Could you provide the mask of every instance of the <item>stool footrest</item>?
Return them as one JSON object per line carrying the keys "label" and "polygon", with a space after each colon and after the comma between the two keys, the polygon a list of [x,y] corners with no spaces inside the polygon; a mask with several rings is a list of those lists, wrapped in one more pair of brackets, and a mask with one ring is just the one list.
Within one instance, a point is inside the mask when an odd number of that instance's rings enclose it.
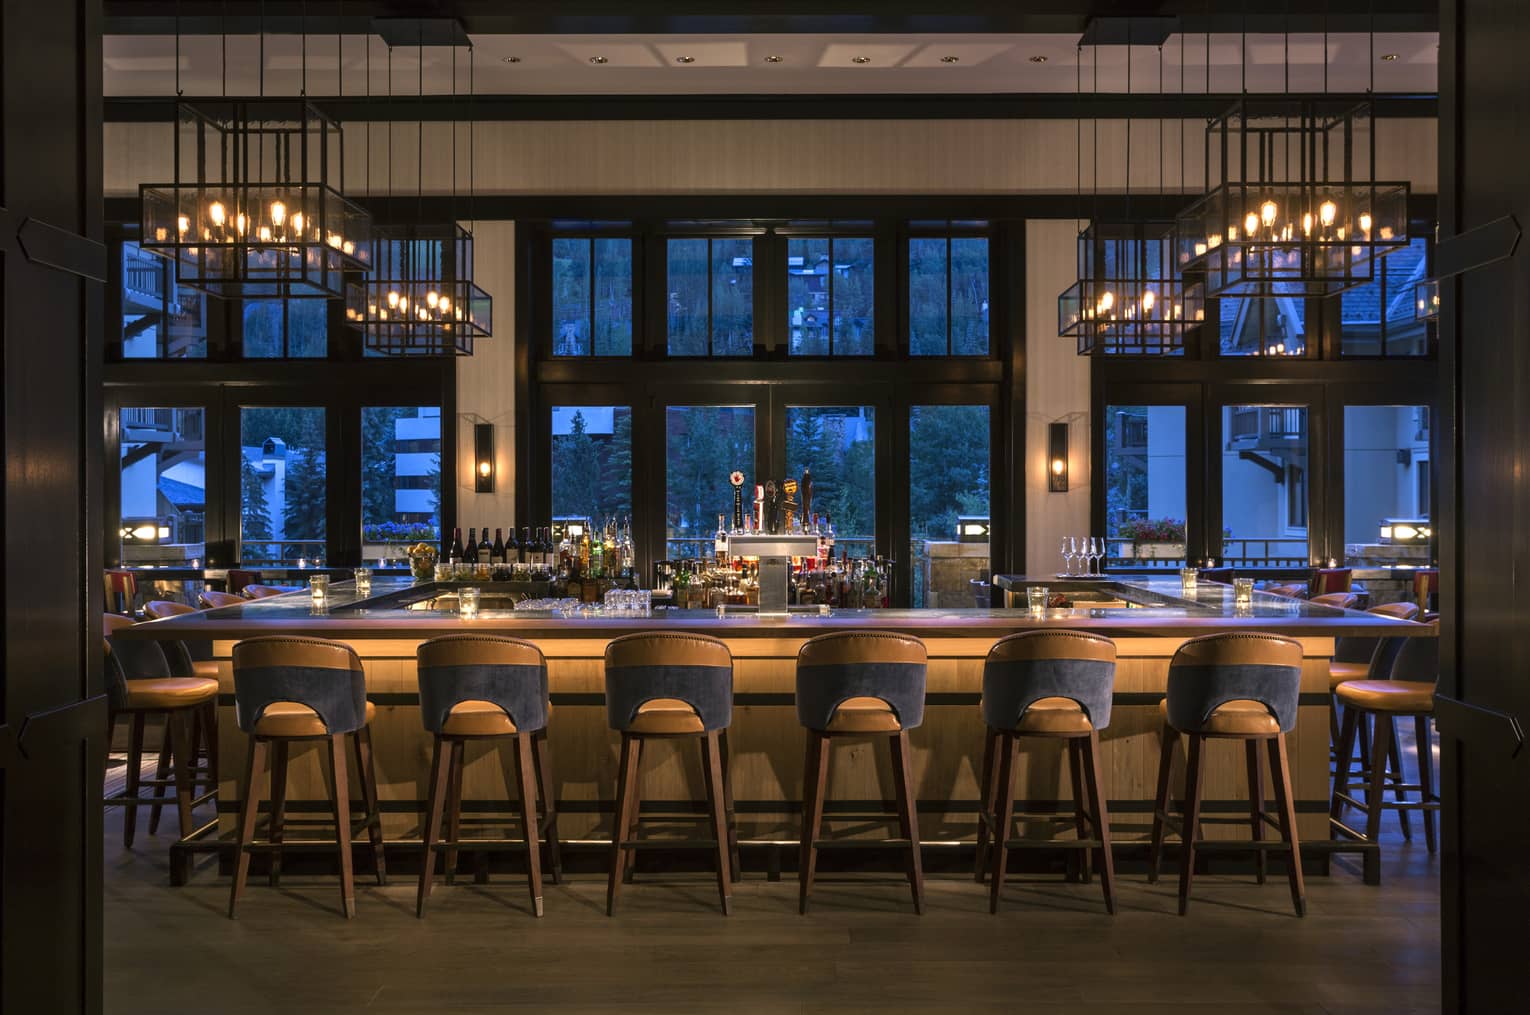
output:
{"label": "stool footrest", "polygon": [[[151,797],[129,796],[125,791],[100,801],[105,806],[123,806],[127,807],[158,806],[173,808],[178,805],[174,796]],[[217,797],[219,791],[215,788],[192,798],[190,806],[196,807]]]}

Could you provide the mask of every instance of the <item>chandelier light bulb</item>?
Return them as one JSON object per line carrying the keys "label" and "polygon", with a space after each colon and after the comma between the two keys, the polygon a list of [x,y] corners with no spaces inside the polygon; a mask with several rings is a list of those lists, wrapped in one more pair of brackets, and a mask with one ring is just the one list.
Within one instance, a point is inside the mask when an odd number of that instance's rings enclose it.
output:
{"label": "chandelier light bulb", "polygon": [[1273,225],[1278,213],[1278,209],[1276,203],[1272,200],[1265,200],[1260,207],[1260,218],[1263,224],[1267,227]]}
{"label": "chandelier light bulb", "polygon": [[354,254],[354,242],[346,240],[342,245],[342,250],[344,254],[348,256]]}
{"label": "chandelier light bulb", "polygon": [[402,311],[407,312],[409,303],[407,295],[400,295],[398,303],[398,308]]}
{"label": "chandelier light bulb", "polygon": [[400,301],[400,296],[398,292],[393,290],[390,290],[387,295],[387,303],[390,308],[398,308]]}
{"label": "chandelier light bulb", "polygon": [[190,222],[188,216],[180,215],[177,219],[177,225],[178,233],[183,236],[189,231]]}
{"label": "chandelier light bulb", "polygon": [[270,206],[270,217],[272,225],[279,229],[285,223],[287,215],[287,210],[285,204],[279,200],[274,200]]}
{"label": "chandelier light bulb", "polygon": [[1247,235],[1252,236],[1258,232],[1260,224],[1260,218],[1255,213],[1251,212],[1245,217],[1244,224],[1245,231]]}
{"label": "chandelier light bulb", "polygon": [[292,222],[293,228],[300,236],[304,227],[304,217],[302,212],[299,211],[292,214]]}
{"label": "chandelier light bulb", "polygon": [[1114,295],[1112,291],[1106,290],[1102,295],[1100,301],[1101,307],[1103,311],[1108,312],[1113,308],[1114,302]]}
{"label": "chandelier light bulb", "polygon": [[1326,200],[1320,205],[1319,212],[1319,220],[1322,226],[1327,227],[1334,225],[1337,215],[1337,208],[1334,202],[1330,200]]}
{"label": "chandelier light bulb", "polygon": [[1358,221],[1359,226],[1362,232],[1369,234],[1373,224],[1372,216],[1367,212],[1362,212]]}
{"label": "chandelier light bulb", "polygon": [[428,290],[425,297],[427,306],[433,309],[437,307],[439,302],[439,294],[433,290]]}
{"label": "chandelier light bulb", "polygon": [[1156,295],[1154,291],[1150,289],[1144,292],[1141,301],[1142,305],[1142,309],[1145,315],[1151,313],[1156,301]]}
{"label": "chandelier light bulb", "polygon": [[1304,235],[1310,237],[1312,230],[1313,219],[1311,213],[1308,212],[1303,214],[1302,225]]}
{"label": "chandelier light bulb", "polygon": [[215,201],[208,207],[208,212],[209,218],[215,226],[221,227],[225,224],[226,218],[226,210],[221,202]]}
{"label": "chandelier light bulb", "polygon": [[248,221],[246,215],[242,212],[237,215],[235,220],[236,232],[242,236],[245,234]]}
{"label": "chandelier light bulb", "polygon": [[272,234],[270,227],[265,226],[261,226],[258,231],[258,237],[260,242],[267,243],[271,242]]}
{"label": "chandelier light bulb", "polygon": [[451,311],[451,302],[448,296],[442,295],[439,299],[439,310],[445,315]]}

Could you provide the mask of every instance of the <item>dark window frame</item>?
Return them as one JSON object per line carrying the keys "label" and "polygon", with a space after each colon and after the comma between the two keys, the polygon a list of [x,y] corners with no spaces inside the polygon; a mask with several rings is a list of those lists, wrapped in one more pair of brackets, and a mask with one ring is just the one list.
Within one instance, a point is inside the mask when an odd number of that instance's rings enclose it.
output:
{"label": "dark window frame", "polygon": [[[964,225],[957,221],[947,221],[941,224],[915,222],[909,224],[899,238],[899,346],[913,362],[946,358],[979,359],[995,356],[995,314],[999,301],[996,295],[998,287],[993,284],[995,274],[995,233],[992,223]],[[987,239],[989,247],[989,296],[990,310],[988,350],[981,354],[961,354],[953,351],[953,332],[952,240],[957,239],[977,239]],[[946,313],[946,353],[913,355],[909,301],[911,285],[910,242],[915,239],[944,239],[946,243],[945,275]]]}
{"label": "dark window frame", "polygon": [[[555,340],[550,328],[542,339],[549,357],[575,362],[598,359],[620,362],[639,355],[641,344],[640,338],[643,315],[644,243],[630,223],[612,223],[608,225],[575,227],[557,224],[550,232],[548,247],[548,265],[551,265],[552,243],[558,240],[584,240],[589,244],[590,268],[588,279],[589,292],[590,350],[588,354],[577,355],[557,354],[551,349]],[[595,241],[603,239],[626,239],[630,244],[632,268],[630,281],[631,291],[632,349],[627,355],[600,354],[595,351],[594,331],[595,323]],[[550,313],[547,322],[552,323]]]}
{"label": "dark window frame", "polygon": [[[788,359],[804,361],[813,360],[863,360],[877,355],[879,344],[878,338],[886,328],[880,319],[881,294],[885,275],[880,266],[878,230],[874,222],[856,223],[829,223],[822,225],[788,225],[772,229],[770,233],[779,263],[772,263],[768,267],[777,282],[779,312],[783,331],[778,337]],[[790,314],[788,309],[790,288],[789,264],[791,240],[825,240],[828,244],[829,267],[827,272],[828,306],[828,353],[792,353],[790,346]],[[872,296],[873,328],[871,353],[837,353],[834,323],[834,244],[836,240],[868,241],[872,248]]]}

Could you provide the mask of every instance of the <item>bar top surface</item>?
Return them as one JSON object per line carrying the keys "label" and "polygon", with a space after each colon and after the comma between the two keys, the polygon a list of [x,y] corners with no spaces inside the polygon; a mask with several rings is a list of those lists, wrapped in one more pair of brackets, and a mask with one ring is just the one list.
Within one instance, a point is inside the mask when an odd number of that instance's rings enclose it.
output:
{"label": "bar top surface", "polygon": [[[649,616],[594,611],[575,616],[491,607],[494,594],[514,591],[513,584],[481,583],[486,606],[475,619],[465,620],[455,611],[453,587],[402,579],[374,579],[370,598],[358,598],[351,582],[333,584],[323,605],[315,605],[307,589],[241,604],[134,625],[116,636],[198,640],[234,639],[282,633],[346,639],[426,638],[469,631],[548,639],[606,637],[652,629],[700,632],[724,638],[807,637],[834,631],[868,629],[900,631],[931,637],[996,638],[1017,631],[1039,629],[1088,629],[1120,637],[1187,637],[1229,630],[1257,630],[1306,637],[1370,636],[1435,636],[1435,627],[1258,592],[1249,606],[1235,607],[1232,587],[1204,581],[1188,596],[1176,576],[1075,581],[1038,578],[1054,593],[1082,597],[1076,606],[1048,610],[1038,619],[1023,609],[963,608],[840,610],[822,616],[814,606],[786,617],[765,617],[735,609],[720,619],[713,610],[656,610]],[[1109,607],[1091,606],[1082,599],[1092,595],[1130,605]],[[1008,588],[1025,583],[1021,576],[999,576]],[[428,608],[438,596],[448,601],[447,608]]]}

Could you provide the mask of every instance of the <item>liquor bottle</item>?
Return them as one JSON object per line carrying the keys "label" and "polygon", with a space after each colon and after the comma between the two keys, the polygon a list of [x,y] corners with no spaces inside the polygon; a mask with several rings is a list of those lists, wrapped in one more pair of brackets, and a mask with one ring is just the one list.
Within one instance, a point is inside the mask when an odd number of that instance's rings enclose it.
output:
{"label": "liquor bottle", "polygon": [[590,574],[591,561],[591,541],[588,526],[585,526],[580,536],[577,553],[578,559],[578,574],[585,575]]}
{"label": "liquor bottle", "polygon": [[725,515],[719,514],[719,527],[714,536],[714,555],[716,562],[719,566],[726,566],[728,553],[728,541],[724,523]]}
{"label": "liquor bottle", "polygon": [[621,571],[622,577],[630,579],[635,577],[636,565],[635,546],[632,534],[630,516],[625,521],[620,539],[620,546],[622,566]]}
{"label": "liquor bottle", "polygon": [[559,547],[553,536],[552,526],[544,526],[542,532],[542,542],[548,570],[556,570],[559,565]]}
{"label": "liquor bottle", "polygon": [[591,577],[596,579],[604,577],[604,536],[598,531],[590,538],[589,562],[589,573]]}
{"label": "liquor bottle", "polygon": [[495,538],[490,550],[491,563],[496,564],[500,564],[505,563],[505,545],[502,535],[502,529],[496,527],[495,534]]}
{"label": "liquor bottle", "polygon": [[828,556],[832,558],[835,546],[835,540],[836,532],[830,515],[826,512],[824,516],[825,542]]}

